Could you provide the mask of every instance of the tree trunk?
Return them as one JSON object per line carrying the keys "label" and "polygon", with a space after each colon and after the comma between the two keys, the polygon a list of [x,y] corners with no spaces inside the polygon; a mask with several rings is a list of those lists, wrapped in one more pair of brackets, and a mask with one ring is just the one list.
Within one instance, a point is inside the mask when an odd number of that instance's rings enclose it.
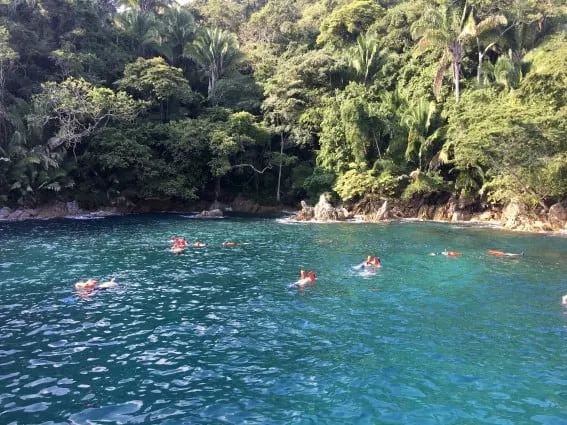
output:
{"label": "tree trunk", "polygon": [[282,169],[283,157],[284,143],[284,139],[283,132],[280,132],[281,141],[280,146],[280,158],[278,175],[277,192],[276,198],[278,203],[280,202],[280,193],[281,181]]}
{"label": "tree trunk", "polygon": [[455,59],[453,63],[453,71],[454,87],[456,100],[458,103],[460,96],[460,60]]}
{"label": "tree trunk", "polygon": [[479,87],[481,86],[481,82],[482,66],[483,56],[484,56],[480,50],[478,52],[478,59],[477,76],[477,83]]}
{"label": "tree trunk", "polygon": [[221,187],[221,176],[219,176],[216,178],[215,185],[215,201],[218,201],[219,199]]}

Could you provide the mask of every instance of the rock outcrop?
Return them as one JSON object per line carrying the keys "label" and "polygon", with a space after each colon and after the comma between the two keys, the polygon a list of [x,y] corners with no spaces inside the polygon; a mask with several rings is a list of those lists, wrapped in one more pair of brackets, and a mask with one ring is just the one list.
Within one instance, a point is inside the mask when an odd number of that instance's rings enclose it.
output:
{"label": "rock outcrop", "polygon": [[562,203],[558,203],[551,206],[548,213],[548,220],[550,227],[554,230],[560,230],[567,229],[567,209]]}
{"label": "rock outcrop", "polygon": [[343,221],[349,218],[352,218],[352,214],[345,208],[341,206],[337,207],[333,207],[327,199],[327,194],[322,194],[319,199],[318,203],[313,207],[309,206],[305,201],[301,202],[302,209],[292,218],[301,221],[318,221],[322,222],[335,221]]}
{"label": "rock outcrop", "polygon": [[214,209],[210,210],[203,210],[199,215],[198,213],[198,217],[207,218],[220,218],[224,217],[223,211],[220,209]]}
{"label": "rock outcrop", "polygon": [[333,207],[327,199],[327,194],[322,194],[319,199],[318,203],[314,206],[314,221],[344,221],[349,215],[348,211],[343,207],[339,207],[337,208]]}
{"label": "rock outcrop", "polygon": [[294,218],[297,220],[304,221],[309,221],[313,219],[315,214],[314,212],[314,208],[310,206],[303,200],[302,199],[301,204],[302,209],[298,212]]}

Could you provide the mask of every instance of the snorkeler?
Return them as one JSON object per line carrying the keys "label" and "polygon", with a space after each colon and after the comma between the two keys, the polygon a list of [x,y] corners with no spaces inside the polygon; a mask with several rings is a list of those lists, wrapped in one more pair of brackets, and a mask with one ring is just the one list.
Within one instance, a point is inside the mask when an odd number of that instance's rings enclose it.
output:
{"label": "snorkeler", "polygon": [[89,278],[88,280],[84,281],[79,281],[75,283],[75,288],[80,291],[90,291],[94,289],[98,282],[98,281]]}
{"label": "snorkeler", "polygon": [[315,272],[311,271],[306,274],[304,270],[301,270],[300,273],[300,279],[299,279],[291,285],[295,287],[302,288],[309,284],[312,285],[315,283],[316,279]]}
{"label": "snorkeler", "polygon": [[113,277],[111,280],[102,283],[95,288],[100,289],[108,289],[117,286],[118,284]]}
{"label": "snorkeler", "polygon": [[448,257],[459,257],[463,255],[459,252],[451,251],[447,251],[447,250],[441,253],[441,254]]}
{"label": "snorkeler", "polygon": [[173,237],[169,239],[172,243],[172,246],[175,247],[185,248],[187,246],[187,242],[185,239],[178,237]]}
{"label": "snorkeler", "polygon": [[369,268],[373,268],[375,269],[381,267],[381,261],[379,257],[377,257],[367,256],[367,260],[362,263],[356,266],[353,268],[363,270]]}
{"label": "snorkeler", "polygon": [[489,255],[501,257],[509,257],[524,256],[524,252],[518,253],[510,253],[498,250],[489,250],[487,251]]}

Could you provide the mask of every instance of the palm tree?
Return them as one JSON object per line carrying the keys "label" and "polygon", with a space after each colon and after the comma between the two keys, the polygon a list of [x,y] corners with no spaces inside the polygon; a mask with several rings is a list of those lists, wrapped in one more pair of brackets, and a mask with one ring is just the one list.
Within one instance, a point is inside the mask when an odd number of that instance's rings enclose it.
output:
{"label": "palm tree", "polygon": [[171,66],[179,67],[182,59],[184,46],[193,40],[195,33],[195,22],[192,14],[185,10],[175,7],[171,7],[166,10],[160,18],[160,42],[158,50],[163,54]]}
{"label": "palm tree", "polygon": [[458,102],[460,95],[460,77],[461,65],[464,54],[464,42],[470,35],[466,24],[470,13],[469,8],[465,5],[462,11],[458,11],[449,0],[442,0],[439,7],[428,7],[421,18],[412,25],[411,29],[413,39],[418,38],[417,49],[424,50],[436,48],[443,50],[443,54],[438,67],[434,81],[434,93],[437,99],[443,78],[449,63],[451,66],[455,95]]}
{"label": "palm tree", "polygon": [[372,35],[367,35],[361,34],[357,39],[356,45],[352,53],[350,61],[353,69],[364,84],[367,84],[372,76],[377,72],[379,66],[380,56],[378,49],[378,43],[376,37]]}
{"label": "palm tree", "polygon": [[242,57],[241,53],[238,49],[238,45],[235,36],[230,32],[218,29],[206,29],[201,31],[193,43],[189,44],[185,47],[184,55],[196,61],[201,67],[205,69],[208,75],[208,96],[214,91],[217,81],[239,62]]}
{"label": "palm tree", "polygon": [[414,103],[407,104],[406,108],[402,115],[401,122],[408,132],[407,145],[405,155],[406,161],[411,161],[415,156],[416,151],[419,159],[419,169],[423,169],[423,159],[427,152],[436,141],[440,140],[442,131],[436,119],[437,110],[434,102],[429,102],[425,99],[421,99]]}
{"label": "palm tree", "polygon": [[512,56],[511,52],[507,55],[503,55],[499,57],[494,67],[494,77],[497,83],[503,86],[507,89],[515,88],[519,84],[521,77],[521,69],[518,63],[515,62]]}
{"label": "palm tree", "polygon": [[157,23],[154,13],[135,10],[127,10],[127,11],[117,14],[115,20],[116,26],[120,29],[131,39],[134,44],[134,48],[138,56],[145,57],[149,55],[149,48],[153,45],[157,44],[158,38]]}
{"label": "palm tree", "polygon": [[[480,87],[482,79],[482,69],[484,58],[488,51],[496,45],[499,35],[494,33],[494,30],[501,25],[506,25],[508,21],[504,15],[496,15],[490,16],[478,23],[475,22],[472,12],[469,17],[468,32],[476,41],[478,55],[477,76],[477,82]],[[482,46],[482,41],[488,37],[489,44],[483,49]]]}
{"label": "palm tree", "polygon": [[118,3],[120,3],[132,10],[136,10],[146,12],[157,12],[170,6],[175,2],[172,0],[122,0]]}

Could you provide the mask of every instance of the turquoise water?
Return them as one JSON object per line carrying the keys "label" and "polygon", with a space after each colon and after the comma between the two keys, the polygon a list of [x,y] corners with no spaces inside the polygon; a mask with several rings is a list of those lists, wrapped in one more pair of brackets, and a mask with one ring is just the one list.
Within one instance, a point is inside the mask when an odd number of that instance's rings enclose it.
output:
{"label": "turquoise water", "polygon": [[[0,224],[0,424],[243,424],[526,424],[567,425],[567,318],[559,300],[567,291],[567,239],[437,224],[407,223],[380,225],[290,225],[267,219],[193,220],[174,215],[141,215],[88,221],[70,220]],[[90,277],[104,280],[114,276],[121,286],[85,299],[74,297],[73,282]],[[177,257],[168,252],[169,237],[174,234],[211,243],[208,247],[189,250]],[[375,274],[361,274],[350,268],[370,254],[380,255],[384,266]],[[317,284],[302,291],[288,288],[302,268],[317,271]],[[496,258],[485,255],[487,248],[526,253],[522,258]],[[446,249],[463,252],[460,259],[426,255]],[[251,243],[230,249],[219,246],[225,239]]]}

